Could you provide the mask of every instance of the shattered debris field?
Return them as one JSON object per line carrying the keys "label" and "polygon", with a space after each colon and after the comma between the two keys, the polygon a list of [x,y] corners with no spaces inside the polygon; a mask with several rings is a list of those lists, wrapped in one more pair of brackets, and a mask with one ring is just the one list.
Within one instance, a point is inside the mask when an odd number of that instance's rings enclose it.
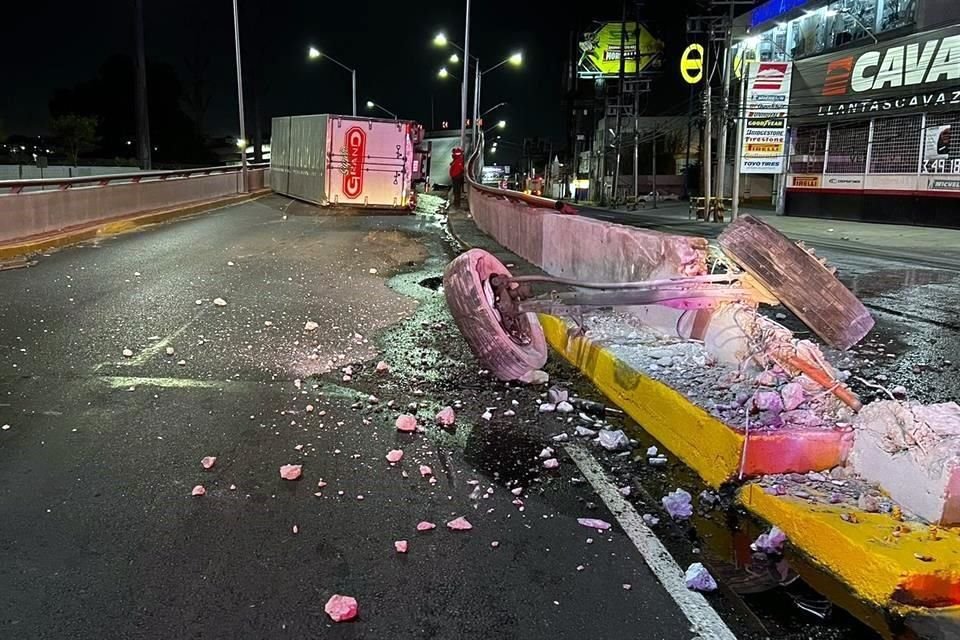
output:
{"label": "shattered debris field", "polygon": [[[0,271],[0,549],[0,638],[342,637],[347,638],[834,638],[917,637],[908,621],[870,606],[750,513],[730,484],[709,482],[615,405],[568,360],[552,354],[539,385],[501,382],[478,366],[448,313],[441,284],[445,265],[466,247],[450,234],[437,202],[424,199],[425,214],[332,216],[284,198],[270,196],[204,215],[39,256],[30,267]],[[823,467],[812,474],[782,473],[757,480],[764,496],[794,499],[817,495],[850,512],[866,494],[882,512],[895,504],[877,488]],[[900,384],[879,349],[894,350],[885,340],[862,345],[843,368],[871,383]],[[738,430],[736,396],[783,388],[786,380],[710,397],[713,378],[683,392],[703,395],[708,414]],[[677,344],[646,356],[665,379],[699,357],[692,346]],[[641,330],[598,318],[591,329],[629,348],[645,341]],[[642,525],[677,563],[651,566],[640,540]],[[690,622],[691,593],[720,615]],[[535,271],[511,254],[497,253],[521,273]],[[663,584],[666,571],[684,593]]]}

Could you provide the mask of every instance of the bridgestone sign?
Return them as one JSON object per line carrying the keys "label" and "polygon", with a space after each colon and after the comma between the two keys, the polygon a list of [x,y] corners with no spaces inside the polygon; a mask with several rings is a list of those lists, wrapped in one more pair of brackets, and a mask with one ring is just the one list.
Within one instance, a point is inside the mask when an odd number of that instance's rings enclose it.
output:
{"label": "bridgestone sign", "polygon": [[786,137],[788,105],[791,85],[792,62],[755,62],[749,62],[746,86],[746,120],[743,134],[740,173],[755,174],[778,174],[783,172],[786,154]]}

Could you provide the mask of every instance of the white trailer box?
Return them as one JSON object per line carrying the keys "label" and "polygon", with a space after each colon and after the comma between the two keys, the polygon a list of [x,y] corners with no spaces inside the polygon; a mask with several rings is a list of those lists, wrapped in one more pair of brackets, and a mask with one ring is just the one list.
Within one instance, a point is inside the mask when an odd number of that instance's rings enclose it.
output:
{"label": "white trailer box", "polygon": [[411,208],[415,203],[413,184],[420,176],[422,160],[418,146],[422,139],[422,128],[414,122],[322,114],[273,118],[271,141],[271,186],[275,192],[322,205],[341,205],[380,208]]}

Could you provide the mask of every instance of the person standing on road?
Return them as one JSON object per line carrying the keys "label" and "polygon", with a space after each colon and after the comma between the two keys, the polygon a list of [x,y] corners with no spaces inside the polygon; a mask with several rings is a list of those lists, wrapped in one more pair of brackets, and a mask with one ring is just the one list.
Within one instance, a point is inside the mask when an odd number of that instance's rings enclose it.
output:
{"label": "person standing on road", "polygon": [[464,159],[463,150],[458,147],[453,149],[452,154],[452,160],[450,164],[449,173],[452,183],[453,196],[455,208],[460,208],[465,175]]}

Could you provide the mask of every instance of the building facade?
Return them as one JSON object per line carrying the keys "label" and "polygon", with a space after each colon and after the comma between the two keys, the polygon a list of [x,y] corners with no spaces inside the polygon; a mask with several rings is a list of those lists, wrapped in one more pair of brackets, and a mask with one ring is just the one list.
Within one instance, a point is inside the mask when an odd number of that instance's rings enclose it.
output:
{"label": "building facade", "polygon": [[784,214],[960,228],[960,0],[848,0],[822,1],[772,0],[740,18],[748,35],[742,42],[761,60],[793,61],[793,74],[788,117],[790,140],[785,176],[781,179]]}

